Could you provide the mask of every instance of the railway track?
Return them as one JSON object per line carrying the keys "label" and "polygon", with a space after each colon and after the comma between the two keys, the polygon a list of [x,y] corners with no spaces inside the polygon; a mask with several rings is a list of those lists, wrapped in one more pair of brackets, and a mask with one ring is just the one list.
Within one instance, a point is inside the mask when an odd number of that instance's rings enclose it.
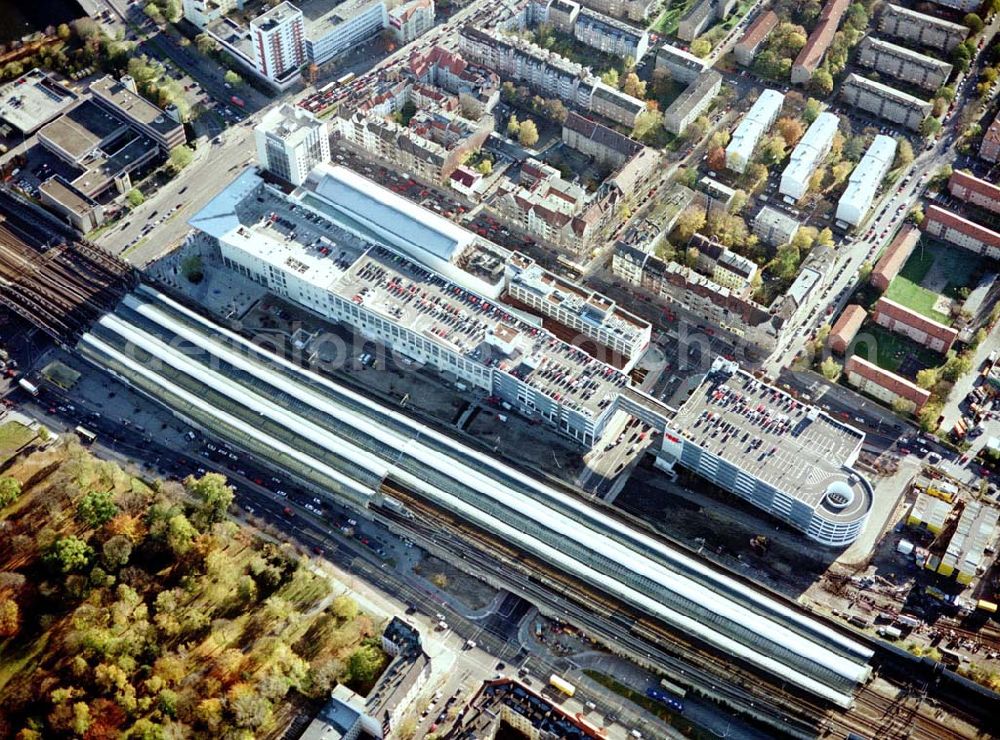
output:
{"label": "railway track", "polygon": [[29,321],[60,341],[67,341],[79,336],[95,321],[112,308],[134,282],[131,268],[89,243],[71,239],[43,217],[32,212],[33,204],[21,202],[0,188],[0,304]]}

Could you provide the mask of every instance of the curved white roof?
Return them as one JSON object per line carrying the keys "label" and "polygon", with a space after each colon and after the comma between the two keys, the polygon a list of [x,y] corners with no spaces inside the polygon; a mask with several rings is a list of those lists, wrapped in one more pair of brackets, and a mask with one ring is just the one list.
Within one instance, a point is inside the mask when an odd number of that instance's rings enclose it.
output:
{"label": "curved white roof", "polygon": [[391,245],[422,261],[427,259],[418,252],[425,251],[440,259],[449,262],[476,238],[473,233],[391,191],[344,167],[322,164],[315,167],[309,178],[315,182],[314,192],[328,201],[344,214],[389,241]]}

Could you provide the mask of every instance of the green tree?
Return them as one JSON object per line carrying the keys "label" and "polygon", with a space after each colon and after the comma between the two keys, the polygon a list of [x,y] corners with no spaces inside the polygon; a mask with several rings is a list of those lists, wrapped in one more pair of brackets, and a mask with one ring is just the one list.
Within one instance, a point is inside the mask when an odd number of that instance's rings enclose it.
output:
{"label": "green tree", "polygon": [[834,184],[842,183],[850,174],[854,167],[854,163],[849,160],[843,160],[843,161],[836,163],[831,169]]}
{"label": "green tree", "polygon": [[377,676],[385,661],[385,655],[373,645],[362,645],[351,654],[348,660],[348,669],[352,680],[362,683],[369,683]]}
{"label": "green tree", "polygon": [[737,214],[743,211],[749,199],[747,192],[741,189],[737,189],[730,204],[729,209],[730,213]]}
{"label": "green tree", "polygon": [[816,92],[825,97],[832,94],[834,85],[833,78],[829,71],[823,67],[815,71],[810,81],[810,87]]}
{"label": "green tree", "polygon": [[232,86],[237,86],[242,84],[243,80],[239,74],[232,70],[227,70],[224,75],[224,82],[225,82]]}
{"label": "green tree", "polygon": [[842,366],[831,357],[827,357],[821,364],[820,368],[822,373],[825,378],[831,381],[835,381],[839,376],[842,370]]}
{"label": "green tree", "polygon": [[920,204],[916,204],[911,210],[908,215],[908,219],[914,224],[918,226],[923,223],[925,216],[923,208]]}
{"label": "green tree", "polygon": [[20,497],[22,490],[21,484],[17,479],[8,476],[4,476],[0,478],[0,508],[3,508],[13,503]]}
{"label": "green tree", "polygon": [[189,165],[193,159],[193,153],[191,149],[183,144],[170,150],[168,161],[168,166],[174,175],[178,173]]}
{"label": "green tree", "polygon": [[332,613],[341,621],[352,621],[359,615],[359,608],[357,602],[349,596],[345,595],[341,595],[334,598],[330,607]]}
{"label": "green tree", "polygon": [[537,143],[539,138],[536,124],[531,119],[527,119],[520,124],[518,135],[518,140],[521,145],[528,148],[532,147]]}
{"label": "green tree", "polygon": [[816,238],[816,243],[821,246],[828,247],[832,247],[834,243],[834,239],[833,234],[830,228],[826,227],[819,231]]}
{"label": "green tree", "polygon": [[104,525],[116,516],[119,508],[114,504],[111,493],[104,491],[91,491],[84,495],[77,504],[77,517],[91,528],[96,528]]}
{"label": "green tree", "polygon": [[187,257],[181,262],[181,273],[188,281],[194,284],[198,284],[204,279],[203,262],[200,255],[195,254]]}
{"label": "green tree", "polygon": [[59,39],[65,42],[69,40],[71,36],[71,29],[66,23],[62,23],[57,26],[56,33]]}
{"label": "green tree", "polygon": [[156,23],[163,23],[165,19],[162,12],[158,6],[152,2],[149,2],[143,9],[144,14]]}
{"label": "green tree", "polygon": [[124,566],[128,563],[133,547],[132,542],[126,535],[116,535],[109,538],[102,547],[102,557],[103,561],[108,568],[115,570]]}
{"label": "green tree", "polygon": [[939,370],[936,368],[925,368],[917,372],[916,379],[916,384],[921,388],[928,390],[932,390],[939,380]]}
{"label": "green tree", "polygon": [[215,41],[208,33],[200,33],[195,38],[195,45],[199,52],[207,55],[215,49]]}
{"label": "green tree", "polygon": [[512,138],[517,137],[520,131],[520,124],[515,114],[511,114],[507,124],[506,131],[508,136]]}
{"label": "green tree", "polygon": [[234,498],[234,491],[224,476],[218,473],[207,473],[200,478],[189,476],[185,481],[185,486],[191,494],[201,499],[201,505],[199,509],[199,521],[207,525],[224,520]]}
{"label": "green tree", "polygon": [[71,573],[85,569],[93,556],[93,550],[87,543],[74,535],[69,535],[58,539],[51,545],[44,557],[46,564],[65,574]]}
{"label": "green tree", "polygon": [[808,124],[814,122],[821,112],[821,105],[819,101],[813,98],[809,98],[805,104],[802,115],[804,121]]}
{"label": "green tree", "polygon": [[182,556],[189,551],[198,532],[184,514],[176,514],[168,520],[167,541],[168,545],[176,556]]}
{"label": "green tree", "polygon": [[600,75],[600,79],[608,86],[616,89],[619,87],[620,79],[619,73],[617,69],[611,68]]}
{"label": "green tree", "polygon": [[872,262],[866,260],[861,266],[858,274],[860,283],[865,283],[869,278],[873,270],[873,266]]}
{"label": "green tree", "polygon": [[145,200],[145,198],[141,191],[136,188],[131,188],[126,195],[126,200],[130,207],[134,209],[142,204]]}
{"label": "green tree", "polygon": [[712,50],[712,46],[711,42],[704,38],[700,38],[691,43],[689,51],[693,55],[700,58],[704,58],[708,56]]}
{"label": "green tree", "polygon": [[476,167],[476,170],[483,175],[486,176],[490,175],[492,172],[492,162],[488,159],[484,159],[480,161]]}
{"label": "green tree", "polygon": [[921,124],[920,131],[923,136],[927,138],[933,138],[940,130],[942,125],[940,120],[932,116],[928,116]]}
{"label": "green tree", "polygon": [[635,126],[632,133],[633,138],[648,144],[656,140],[662,129],[663,118],[658,111],[648,109],[643,111],[637,116]]}
{"label": "green tree", "polygon": [[970,12],[963,17],[963,24],[968,27],[973,35],[979,34],[983,29],[985,25],[981,17],[975,13]]}

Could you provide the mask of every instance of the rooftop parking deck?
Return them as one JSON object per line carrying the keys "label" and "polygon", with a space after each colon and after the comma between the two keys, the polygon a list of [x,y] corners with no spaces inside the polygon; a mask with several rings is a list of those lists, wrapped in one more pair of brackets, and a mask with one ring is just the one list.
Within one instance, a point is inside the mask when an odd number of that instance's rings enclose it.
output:
{"label": "rooftop parking deck", "polygon": [[674,422],[685,437],[703,449],[724,459],[751,475],[816,509],[822,509],[830,521],[853,520],[868,510],[872,504],[870,487],[851,468],[863,441],[862,433],[829,417],[814,407],[803,403],[741,371],[727,372],[710,372],[679,410]]}
{"label": "rooftop parking deck", "polygon": [[336,292],[399,325],[433,340],[478,362],[504,370],[564,402],[575,403],[579,408],[596,415],[612,401],[611,389],[623,384],[624,376],[579,350],[520,320],[503,306],[477,296],[384,247],[375,246],[362,256],[333,288]]}

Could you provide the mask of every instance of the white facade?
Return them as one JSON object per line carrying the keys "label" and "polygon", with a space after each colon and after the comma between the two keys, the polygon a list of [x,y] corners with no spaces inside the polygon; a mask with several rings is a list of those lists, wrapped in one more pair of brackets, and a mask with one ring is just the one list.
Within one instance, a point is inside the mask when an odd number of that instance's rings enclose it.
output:
{"label": "white facade", "polygon": [[791,154],[789,163],[782,174],[779,192],[796,200],[800,199],[807,193],[810,178],[830,150],[835,135],[839,125],[839,117],[829,112],[824,112],[814,121]]}
{"label": "white facade", "polygon": [[397,41],[401,44],[408,44],[433,27],[435,16],[435,7],[434,0],[411,0],[392,9],[388,14],[388,25]]}
{"label": "white facade", "polygon": [[304,19],[301,11],[289,2],[284,2],[250,21],[251,42],[253,47],[255,66],[259,74],[268,79],[282,81],[296,74],[305,61],[305,36]]}
{"label": "white facade", "polygon": [[258,163],[273,174],[296,186],[302,184],[313,167],[330,159],[329,134],[326,123],[304,109],[288,104],[284,104],[268,111],[254,129]]}
{"label": "white facade", "polygon": [[307,34],[306,53],[310,62],[319,65],[327,63],[374,36],[390,25],[386,4],[382,1],[351,5],[350,1],[337,6],[333,12],[310,23]]}
{"label": "white facade", "polygon": [[726,149],[726,165],[729,169],[742,174],[750,161],[755,148],[760,139],[773,124],[780,112],[784,101],[784,95],[776,90],[766,89],[761,94],[735,130]]}
{"label": "white facade", "polygon": [[878,135],[850,176],[849,183],[838,203],[836,218],[857,227],[864,220],[872,206],[880,184],[890,169],[894,160],[896,149],[896,142],[893,138],[883,135]]}
{"label": "white facade", "polygon": [[184,18],[198,27],[202,28],[235,10],[243,10],[243,0],[182,0],[182,10]]}

